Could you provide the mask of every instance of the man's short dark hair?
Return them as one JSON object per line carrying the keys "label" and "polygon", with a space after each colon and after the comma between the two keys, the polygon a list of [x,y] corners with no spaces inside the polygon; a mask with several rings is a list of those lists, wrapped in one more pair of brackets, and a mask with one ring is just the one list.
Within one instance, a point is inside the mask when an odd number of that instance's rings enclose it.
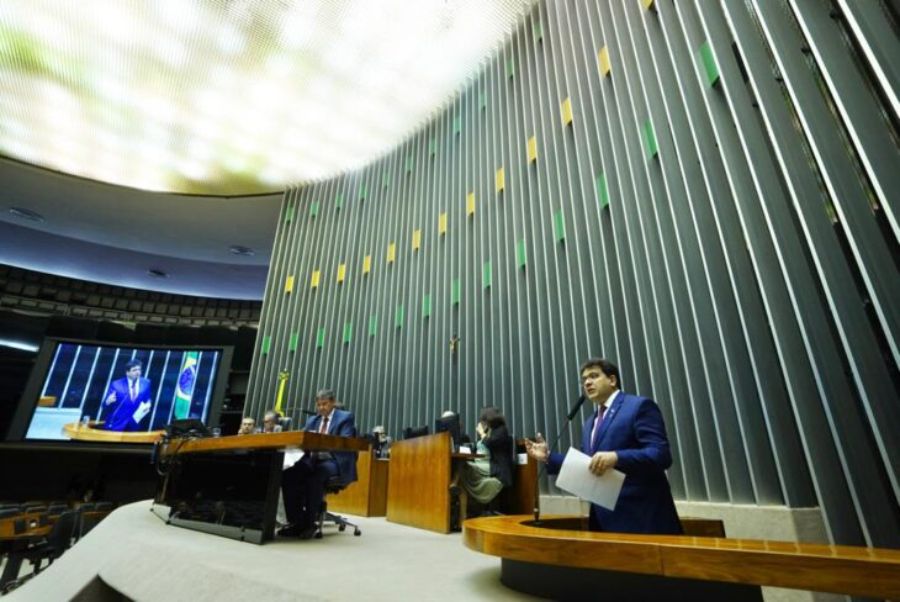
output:
{"label": "man's short dark hair", "polygon": [[335,393],[333,389],[324,388],[319,390],[316,395],[316,401],[321,400],[332,400],[332,401],[336,400]]}
{"label": "man's short dark hair", "polygon": [[127,372],[136,367],[142,367],[142,363],[140,360],[132,359],[134,360],[129,360],[125,365],[125,371]]}
{"label": "man's short dark hair", "polygon": [[619,373],[618,367],[610,361],[604,358],[595,358],[589,358],[582,363],[579,371],[579,375],[589,368],[598,367],[607,377],[611,377],[615,376],[616,380],[616,388],[621,388],[621,379]]}

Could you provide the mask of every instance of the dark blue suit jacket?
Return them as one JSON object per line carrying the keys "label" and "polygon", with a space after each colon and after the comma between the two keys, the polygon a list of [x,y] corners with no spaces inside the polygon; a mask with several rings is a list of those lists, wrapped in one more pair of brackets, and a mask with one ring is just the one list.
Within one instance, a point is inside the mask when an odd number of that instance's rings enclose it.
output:
{"label": "dark blue suit jacket", "polygon": [[[332,418],[328,425],[328,434],[346,437],[355,437],[357,433],[353,413],[335,408]],[[331,452],[339,468],[341,481],[348,484],[357,480],[357,471],[356,467],[357,457],[357,452]],[[318,432],[322,417],[317,414],[309,418],[304,427],[304,431]]]}
{"label": "dark blue suit jacket", "polygon": [[152,412],[148,412],[139,423],[134,421],[133,416],[140,404],[148,401],[152,403],[151,380],[142,377],[138,379],[138,385],[137,394],[134,400],[130,399],[129,385],[127,377],[123,377],[112,382],[101,403],[105,403],[110,394],[115,394],[116,401],[107,409],[104,424],[104,429],[114,431],[135,431],[146,430]]}
{"label": "dark blue suit jacket", "polygon": [[[615,451],[619,457],[615,469],[627,474],[614,512],[592,504],[590,510],[590,524],[592,529],[604,531],[657,534],[678,534],[682,532],[668,482],[664,472],[672,463],[664,422],[657,404],[650,399],[621,392],[608,409],[593,446],[590,438],[596,412],[584,423],[581,450],[590,456],[599,451]],[[564,454],[552,453],[548,463],[548,473],[557,474],[564,458]]]}

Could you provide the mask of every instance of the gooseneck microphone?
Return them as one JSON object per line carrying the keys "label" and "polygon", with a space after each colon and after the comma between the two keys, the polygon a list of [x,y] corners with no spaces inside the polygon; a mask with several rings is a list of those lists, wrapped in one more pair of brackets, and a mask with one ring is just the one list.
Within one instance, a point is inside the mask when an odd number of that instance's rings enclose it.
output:
{"label": "gooseneck microphone", "polygon": [[582,406],[586,400],[586,396],[582,394],[577,401],[570,411],[567,415],[567,422],[571,422]]}
{"label": "gooseneck microphone", "polygon": [[544,462],[540,467],[535,485],[534,503],[533,505],[534,523],[540,526],[540,481],[546,469],[546,466],[549,461],[549,455],[556,446],[560,439],[564,430],[577,414],[586,400],[586,396],[583,393],[578,399],[566,416],[566,421],[559,427],[557,435],[552,444],[548,445],[548,462]]}

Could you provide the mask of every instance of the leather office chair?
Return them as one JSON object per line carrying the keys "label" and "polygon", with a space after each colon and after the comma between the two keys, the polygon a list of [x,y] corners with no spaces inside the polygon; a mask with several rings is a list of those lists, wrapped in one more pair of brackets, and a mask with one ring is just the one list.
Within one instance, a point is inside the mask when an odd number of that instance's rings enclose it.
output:
{"label": "leather office chair", "polygon": [[[323,527],[326,522],[334,524],[338,527],[338,532],[344,532],[349,525],[354,528],[353,536],[361,536],[361,531],[358,525],[352,523],[342,516],[337,514],[332,513],[327,510],[327,501],[323,501],[322,508],[319,517],[318,528],[314,538],[321,539],[323,536]],[[349,483],[344,482],[339,475],[330,478],[326,483],[325,488],[326,495],[340,493]]]}

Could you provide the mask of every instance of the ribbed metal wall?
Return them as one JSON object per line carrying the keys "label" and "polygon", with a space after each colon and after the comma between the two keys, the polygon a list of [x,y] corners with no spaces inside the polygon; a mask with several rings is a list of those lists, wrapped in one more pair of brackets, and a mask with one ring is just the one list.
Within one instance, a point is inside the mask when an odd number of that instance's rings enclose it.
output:
{"label": "ribbed metal wall", "polygon": [[[677,499],[822,507],[833,542],[900,547],[900,465],[898,211],[900,184],[897,16],[889,4],[845,0],[647,1],[556,1],[540,2],[498,53],[435,120],[381,160],[355,173],[289,190],[285,195],[248,394],[248,413],[259,416],[276,402],[279,372],[290,372],[284,404],[297,421],[319,387],[333,386],[365,430],[383,423],[395,437],[404,426],[428,424],[445,409],[460,410],[471,432],[480,406],[501,406],[515,434],[554,433],[579,390],[578,365],[586,356],[603,355],[618,361],[626,389],[656,398],[665,415],[676,460],[668,475]],[[562,446],[578,437],[578,426],[568,427]],[[449,343],[454,334],[460,338],[455,355]]]}

